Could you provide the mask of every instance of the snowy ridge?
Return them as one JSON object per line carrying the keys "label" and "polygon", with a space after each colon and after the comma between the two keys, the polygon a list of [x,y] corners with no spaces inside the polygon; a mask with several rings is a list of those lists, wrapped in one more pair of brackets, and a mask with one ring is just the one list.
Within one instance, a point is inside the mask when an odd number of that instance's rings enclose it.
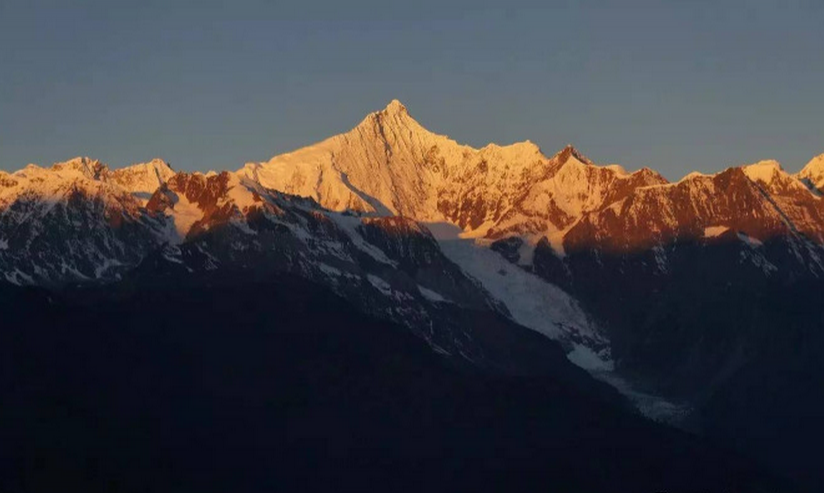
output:
{"label": "snowy ridge", "polygon": [[162,185],[168,181],[175,173],[173,169],[164,161],[158,158],[154,158],[151,162],[135,164],[128,167],[119,169],[112,171],[108,174],[108,180],[116,184],[139,197],[147,200],[150,195]]}
{"label": "snowy ridge", "polygon": [[0,252],[0,265],[4,266],[5,280],[17,284],[50,284],[73,280],[84,281],[115,278],[138,262],[145,252],[157,246],[162,240],[166,226],[162,219],[150,217],[143,208],[141,199],[112,179],[108,168],[98,161],[87,158],[76,158],[47,168],[31,165],[14,173],[3,175],[0,190],[0,239],[5,247]]}
{"label": "snowy ridge", "polygon": [[821,198],[795,177],[786,173],[777,161],[764,161],[750,165],[732,168],[712,175],[693,173],[674,183],[638,187],[620,201],[583,215],[581,219],[564,237],[564,248],[587,248],[597,246],[613,250],[627,251],[650,248],[677,239],[693,239],[719,236],[705,233],[711,228],[723,225],[727,228],[745,232],[749,235],[762,238],[804,236],[803,241],[812,240],[819,245],[824,241],[824,219]]}
{"label": "snowy ridge", "polygon": [[753,182],[760,182],[766,185],[770,184],[781,175],[784,171],[780,164],[774,160],[765,160],[753,164],[747,165],[743,167],[744,172]]}
{"label": "snowy ridge", "polygon": [[287,193],[312,198],[331,210],[348,210],[389,215],[403,215],[427,222],[445,222],[458,225],[467,237],[499,237],[510,234],[521,234],[532,237],[534,241],[565,228],[584,211],[593,209],[610,199],[610,184],[615,181],[637,181],[641,184],[661,183],[663,178],[647,169],[630,174],[618,165],[597,166],[570,145],[549,159],[532,143],[527,141],[506,146],[491,144],[479,149],[459,144],[445,136],[429,132],[410,116],[406,108],[399,101],[393,101],[383,110],[371,114],[352,130],[308,147],[272,158],[269,162],[248,164],[238,172],[268,187]]}
{"label": "snowy ridge", "polygon": [[[580,355],[579,348],[586,348],[597,361],[590,367],[608,367],[611,363],[597,330],[577,306],[565,302],[566,293],[541,280],[553,293],[538,288],[517,292],[507,279],[531,285],[521,269],[493,268],[501,258],[485,249],[493,242],[514,237],[522,239],[517,264],[530,269],[535,246],[545,240],[562,262],[567,250],[653,251],[653,267],[664,274],[669,270],[666,245],[679,240],[726,242],[741,238],[789,237],[800,261],[815,270],[820,256],[816,251],[824,239],[824,212],[819,199],[799,178],[787,174],[776,161],[765,161],[712,174],[692,173],[673,184],[648,167],[630,173],[619,165],[598,166],[571,145],[548,158],[531,141],[505,146],[491,144],[477,150],[422,128],[399,101],[393,101],[384,109],[371,114],[350,131],[262,163],[247,164],[239,173],[272,189],[311,198],[328,209],[380,216],[404,215],[429,224],[432,230],[458,228],[457,234],[440,246],[449,257],[507,306],[515,321],[557,339],[584,341],[569,354]],[[759,268],[772,265],[763,252],[752,253],[743,239],[743,259]],[[536,309],[541,303],[570,309],[564,313]],[[807,166],[804,177],[814,177],[817,164]]]}
{"label": "snowy ridge", "polygon": [[820,191],[824,190],[824,154],[815,157],[798,173],[797,178],[806,182],[816,189]]}
{"label": "snowy ridge", "polygon": [[[709,175],[693,173],[672,184],[648,167],[631,172],[618,165],[599,166],[570,145],[548,158],[530,141],[503,146],[492,144],[476,149],[424,129],[396,99],[382,110],[370,114],[350,131],[262,163],[249,163],[236,172],[176,173],[160,158],[114,171],[90,158],[78,158],[46,168],[30,165],[15,173],[0,173],[0,263],[9,282],[33,284],[116,279],[148,258],[171,269],[178,266],[186,272],[265,265],[325,282],[363,307],[406,324],[436,347],[473,359],[481,356],[460,345],[458,335],[447,341],[422,329],[432,322],[431,308],[489,306],[520,324],[560,341],[574,362],[592,371],[609,371],[613,364],[608,340],[570,295],[535,274],[534,254],[540,245],[548,245],[560,266],[577,251],[624,252],[651,251],[650,265],[661,273],[669,271],[667,245],[683,239],[709,243],[736,240],[742,245],[741,260],[758,266],[769,277],[780,268],[767,247],[773,237],[789,238],[791,254],[824,274],[820,245],[824,240],[824,199],[814,189],[824,184],[824,157],[815,158],[798,176],[788,175],[776,161],[766,161]],[[522,241],[508,260],[488,247],[512,238]],[[437,229],[446,228],[451,236],[443,236]]]}

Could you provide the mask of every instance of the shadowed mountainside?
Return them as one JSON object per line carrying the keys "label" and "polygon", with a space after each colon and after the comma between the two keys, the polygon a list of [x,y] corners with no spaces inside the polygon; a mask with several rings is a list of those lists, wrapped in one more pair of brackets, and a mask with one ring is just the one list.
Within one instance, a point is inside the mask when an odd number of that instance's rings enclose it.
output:
{"label": "shadowed mountainside", "polygon": [[438,355],[402,328],[362,315],[328,290],[294,277],[280,276],[275,280],[253,284],[211,283],[208,278],[186,285],[71,290],[58,294],[29,289],[3,287],[3,312],[10,322],[0,334],[3,404],[0,408],[3,465],[14,472],[2,475],[4,491],[141,491],[152,490],[199,491],[358,488],[365,484],[396,490],[534,488],[539,485],[566,491],[657,490],[791,491],[792,487],[757,471],[752,465],[681,432],[656,425],[625,411],[597,393],[582,393],[580,384],[563,376],[571,365],[560,355],[548,372],[527,377],[508,377],[485,373]]}

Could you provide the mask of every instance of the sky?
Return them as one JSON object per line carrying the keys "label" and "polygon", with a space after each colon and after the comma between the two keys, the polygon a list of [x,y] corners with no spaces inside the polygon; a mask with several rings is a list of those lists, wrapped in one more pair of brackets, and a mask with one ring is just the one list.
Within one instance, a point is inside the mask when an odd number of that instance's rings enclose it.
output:
{"label": "sky", "polygon": [[631,170],[647,165],[676,180],[691,171],[711,172],[763,159],[777,159],[791,172],[824,151],[824,3],[820,1],[558,1],[554,2],[484,1],[339,1],[329,2],[225,1],[0,1],[0,169],[13,170],[31,163],[46,165],[84,154],[118,167],[161,157],[180,170],[236,169],[250,161],[262,161],[352,128],[367,114],[398,98],[425,128],[474,146],[532,140],[549,156],[570,142],[597,163],[619,163]]}

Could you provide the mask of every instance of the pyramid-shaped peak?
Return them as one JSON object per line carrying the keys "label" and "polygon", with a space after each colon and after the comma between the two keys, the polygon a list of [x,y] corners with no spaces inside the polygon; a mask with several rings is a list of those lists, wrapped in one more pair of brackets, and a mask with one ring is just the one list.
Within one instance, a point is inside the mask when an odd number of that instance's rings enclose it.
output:
{"label": "pyramid-shaped peak", "polygon": [[[172,172],[174,171],[170,164],[161,158],[156,157],[150,161],[142,164],[142,166],[151,168],[160,172]],[[141,164],[137,164],[139,165],[134,166],[141,166]]]}
{"label": "pyramid-shaped peak", "polygon": [[819,174],[824,173],[824,153],[815,157],[808,162],[802,170],[801,173],[803,175],[813,173]]}
{"label": "pyramid-shaped peak", "polygon": [[592,165],[595,164],[571,144],[569,144],[560,151],[553,157],[560,165],[566,162],[572,157],[584,164]]}
{"label": "pyramid-shaped peak", "polygon": [[406,114],[407,110],[406,106],[401,103],[398,99],[394,99],[384,108],[383,112],[390,114]]}
{"label": "pyramid-shaped peak", "polygon": [[366,117],[354,130],[361,133],[382,135],[387,134],[396,134],[400,132],[419,136],[422,135],[430,135],[431,133],[412,117],[408,112],[406,107],[398,100],[394,99],[384,109],[370,113]]}
{"label": "pyramid-shaped peak", "polygon": [[807,185],[820,190],[824,189],[824,154],[814,157],[797,175],[797,176],[804,181]]}
{"label": "pyramid-shaped peak", "polygon": [[166,167],[170,165],[166,162],[166,161],[161,158],[156,157],[147,163],[148,164],[155,166]]}
{"label": "pyramid-shaped peak", "polygon": [[776,176],[785,173],[779,162],[775,160],[763,160],[758,162],[744,166],[743,169],[744,173],[753,181],[759,181],[770,184]]}
{"label": "pyramid-shaped peak", "polygon": [[398,99],[393,99],[388,105],[381,110],[375,111],[368,114],[361,124],[369,126],[376,125],[387,126],[407,125],[414,121],[408,113],[407,109]]}

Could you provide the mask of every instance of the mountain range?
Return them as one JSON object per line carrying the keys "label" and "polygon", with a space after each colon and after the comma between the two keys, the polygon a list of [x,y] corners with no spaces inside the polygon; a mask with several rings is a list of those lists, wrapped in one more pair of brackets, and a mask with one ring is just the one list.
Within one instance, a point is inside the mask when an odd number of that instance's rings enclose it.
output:
{"label": "mountain range", "polygon": [[[248,288],[257,284],[274,293],[271,303],[288,314],[284,284],[347,310],[347,326],[389,325],[410,332],[442,365],[497,378],[552,378],[571,390],[576,407],[593,400],[600,417],[637,413],[656,422],[638,434],[665,436],[676,426],[679,445],[699,435],[703,447],[729,449],[732,462],[750,460],[774,474],[815,490],[824,484],[812,452],[824,434],[824,401],[816,391],[824,381],[819,354],[824,348],[824,155],[814,158],[798,174],[789,174],[775,160],[733,167],[711,175],[693,173],[674,183],[648,167],[630,173],[618,165],[597,165],[571,145],[548,157],[531,141],[476,149],[424,129],[400,102],[394,100],[349,131],[310,146],[232,171],[201,173],[176,172],[161,159],[114,170],[91,158],[77,158],[45,168],[33,165],[12,173],[0,172],[0,271],[9,300],[22,295],[26,307],[50,306],[75,323],[93,319],[95,327],[119,323],[112,316],[139,317],[122,304],[125,298],[191,304],[182,293],[220,292],[234,313],[246,298],[257,300],[266,293]],[[417,345],[403,365],[423,365],[452,383]],[[167,306],[146,305],[165,320],[187,319]],[[525,407],[536,406],[523,392],[511,397]],[[209,320],[192,315],[201,326]],[[226,323],[225,313],[212,315]]]}

